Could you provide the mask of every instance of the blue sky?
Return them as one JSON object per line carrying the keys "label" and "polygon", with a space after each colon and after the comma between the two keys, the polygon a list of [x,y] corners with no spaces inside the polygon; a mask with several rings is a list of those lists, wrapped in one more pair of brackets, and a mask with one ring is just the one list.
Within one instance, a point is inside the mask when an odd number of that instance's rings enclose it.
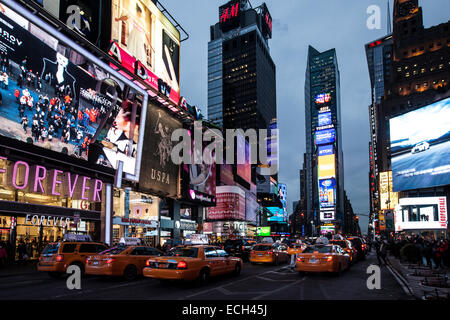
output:
{"label": "blue sky", "polygon": [[[273,19],[273,37],[269,42],[272,57],[277,68],[277,108],[280,136],[280,168],[279,181],[287,184],[288,212],[292,213],[292,202],[299,199],[299,170],[302,166],[303,155],[305,151],[304,102],[304,85],[308,44],[320,51],[336,48],[341,79],[341,107],[345,178],[345,188],[356,213],[369,214],[368,167],[369,120],[368,107],[371,102],[369,78],[364,45],[387,34],[387,0],[265,0]],[[210,36],[209,26],[218,22],[218,7],[228,1],[208,0],[160,0],[163,4],[189,34],[190,38],[181,45],[181,94],[207,114],[207,45]],[[425,28],[449,21],[449,0],[418,0],[422,7]],[[366,12],[370,5],[379,5],[382,13],[382,29],[369,30],[365,24],[369,16]],[[360,216],[360,226],[363,231],[367,230],[368,217]],[[259,6],[263,1],[251,0],[253,7]],[[393,0],[390,1],[392,13]]]}

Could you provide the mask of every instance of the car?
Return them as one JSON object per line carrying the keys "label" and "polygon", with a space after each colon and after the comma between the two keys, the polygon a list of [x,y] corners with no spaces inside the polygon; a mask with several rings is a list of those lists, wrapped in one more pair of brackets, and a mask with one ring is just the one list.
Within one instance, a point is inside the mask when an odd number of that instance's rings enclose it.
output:
{"label": "car", "polygon": [[46,246],[40,256],[37,266],[38,271],[43,272],[47,272],[52,277],[59,277],[64,274],[69,266],[74,265],[80,266],[81,274],[84,274],[86,258],[91,255],[107,250],[108,248],[105,244],[97,242],[62,241],[62,242],[51,243]]}
{"label": "car", "polygon": [[425,141],[420,143],[419,143],[414,146],[411,150],[411,153],[414,154],[420,152],[422,152],[428,150],[430,147],[429,143]]}
{"label": "car", "polygon": [[287,263],[289,260],[288,248],[285,244],[273,243],[261,243],[254,245],[250,253],[250,261],[252,264],[263,263],[269,263],[277,265],[281,263]]}
{"label": "car", "polygon": [[350,257],[340,246],[332,244],[326,244],[322,245],[315,245],[309,246],[297,257],[296,266],[296,270],[301,274],[305,272],[330,272],[339,275],[343,271],[349,268],[350,262]]}
{"label": "car", "polygon": [[139,245],[135,246],[128,246],[120,245],[94,255],[86,258],[86,265],[85,270],[86,274],[93,275],[118,276],[123,276],[126,280],[130,281],[135,279],[142,274],[142,271],[145,266],[147,260],[150,258],[165,255],[162,251],[151,247]]}
{"label": "car", "polygon": [[352,244],[352,246],[356,248],[358,252],[358,260],[365,260],[368,250],[367,246],[364,242],[360,237],[352,236],[347,238]]}
{"label": "car", "polygon": [[358,259],[358,252],[356,248],[354,247],[353,246],[350,241],[345,239],[346,240],[331,240],[330,243],[336,245],[338,245],[348,253],[350,258],[350,264],[355,264]]}
{"label": "car", "polygon": [[293,255],[301,253],[307,246],[306,244],[302,243],[303,244],[295,243],[291,243],[291,244],[288,248],[288,253],[289,255]]}
{"label": "car", "polygon": [[226,251],[219,247],[211,245],[189,245],[172,248],[166,256],[157,257],[148,259],[143,270],[144,277],[162,280],[162,282],[170,280],[187,281],[192,281],[197,280],[201,283],[207,282],[210,277],[226,274],[230,274],[239,275],[243,266],[243,262],[241,258],[230,256]]}
{"label": "car", "polygon": [[243,261],[248,261],[249,259],[250,253],[252,246],[256,244],[256,241],[248,239],[229,239],[225,241],[223,248],[226,252],[232,256],[240,257]]}

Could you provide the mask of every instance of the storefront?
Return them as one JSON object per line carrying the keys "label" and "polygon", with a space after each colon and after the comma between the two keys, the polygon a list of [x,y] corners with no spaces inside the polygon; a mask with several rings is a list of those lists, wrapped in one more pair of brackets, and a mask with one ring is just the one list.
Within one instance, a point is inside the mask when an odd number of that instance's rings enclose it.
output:
{"label": "storefront", "polygon": [[248,223],[244,221],[216,221],[212,222],[203,222],[203,234],[209,234],[211,241],[217,241],[222,242],[228,239],[243,238],[248,237]]}
{"label": "storefront", "polygon": [[159,243],[158,239],[159,219],[158,219],[160,207],[160,198],[146,194],[133,191],[130,189],[115,189],[113,201],[113,243],[118,243],[121,237],[132,237],[139,238],[149,245],[155,246]]}
{"label": "storefront", "polygon": [[36,164],[29,160],[9,158],[5,156],[0,156],[0,238],[9,250],[8,255],[15,260],[19,259],[19,251],[27,254],[30,259],[37,259],[40,253],[47,243],[60,241],[66,233],[88,235],[94,240],[101,241],[101,233],[102,201],[105,193],[104,182],[99,179],[68,171],[62,167],[58,168]]}

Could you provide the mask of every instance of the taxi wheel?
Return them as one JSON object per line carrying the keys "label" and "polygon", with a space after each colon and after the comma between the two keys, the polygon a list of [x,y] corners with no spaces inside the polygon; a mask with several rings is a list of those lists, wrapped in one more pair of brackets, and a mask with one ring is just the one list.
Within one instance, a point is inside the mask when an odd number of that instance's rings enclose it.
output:
{"label": "taxi wheel", "polygon": [[278,257],[279,256],[275,257],[274,265],[277,266],[279,265],[279,261]]}
{"label": "taxi wheel", "polygon": [[134,265],[130,265],[126,267],[124,273],[124,278],[128,281],[130,281],[136,279],[137,275],[137,270],[135,266]]}
{"label": "taxi wheel", "polygon": [[238,276],[241,272],[241,267],[240,263],[238,263],[235,265],[234,274],[236,276]]}

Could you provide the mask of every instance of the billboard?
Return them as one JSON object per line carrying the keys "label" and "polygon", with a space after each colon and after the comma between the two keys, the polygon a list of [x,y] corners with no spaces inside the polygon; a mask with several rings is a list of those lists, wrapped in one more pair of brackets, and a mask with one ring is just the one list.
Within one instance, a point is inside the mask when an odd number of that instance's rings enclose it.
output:
{"label": "billboard", "polygon": [[319,180],[322,179],[331,178],[336,177],[335,164],[335,156],[333,153],[332,155],[322,156],[318,157],[318,176]]}
{"label": "billboard", "polygon": [[327,103],[331,101],[331,94],[329,93],[324,93],[316,95],[315,99],[315,103],[319,105],[322,105]]}
{"label": "billboard", "polygon": [[[193,152],[194,148],[194,139],[191,139],[191,153],[190,155],[191,159],[190,164],[183,164],[184,174],[183,180],[187,182],[183,186],[184,195],[188,200],[199,201],[206,204],[215,204],[216,186],[216,161],[204,161],[200,164],[194,164],[194,159],[200,158],[202,155],[194,156]],[[207,146],[206,142],[203,143],[203,149]],[[211,153],[205,153],[205,156],[211,156]],[[216,154],[212,154],[213,159]],[[201,152],[203,150],[197,150]],[[191,135],[192,137],[192,130]]]}
{"label": "billboard", "polygon": [[334,149],[333,145],[325,145],[323,146],[319,146],[318,149],[318,156],[325,156],[334,154]]}
{"label": "billboard", "polygon": [[257,201],[256,189],[256,185],[252,183],[251,184],[250,190],[245,190],[246,212],[246,221],[252,222],[256,222],[257,220],[258,213],[260,209],[260,207]]}
{"label": "billboard", "polygon": [[149,85],[163,93],[175,103],[179,103],[180,81],[180,33],[175,27],[151,0],[112,0],[111,13],[111,36],[112,44],[109,53],[131,71],[140,74]]}
{"label": "billboard", "polygon": [[332,119],[331,112],[326,112],[324,113],[319,113],[318,116],[318,125],[319,127],[328,125],[332,124]]}
{"label": "billboard", "polygon": [[257,227],[256,230],[256,235],[259,236],[271,236],[271,228],[269,227]]}
{"label": "billboard", "polygon": [[168,113],[169,112],[150,103],[148,103],[147,118],[145,131],[146,137],[143,149],[142,166],[140,181],[139,183],[142,188],[149,191],[162,192],[168,197],[178,197],[179,166],[173,163],[171,159],[172,149],[175,143],[171,141],[172,132],[183,127],[182,124]]}
{"label": "billboard", "polygon": [[335,204],[336,192],[336,184],[335,179],[326,179],[324,180],[319,180],[319,198],[320,208],[334,208]]}
{"label": "billboard", "polygon": [[[25,18],[4,5],[4,12],[0,12],[0,27],[3,31],[0,40],[0,50],[7,63],[3,70],[3,77],[7,79],[2,88],[3,103],[0,113],[0,135],[80,159],[85,160],[92,164],[116,169],[119,161],[123,161],[123,169],[129,179],[137,180],[139,173],[140,152],[143,136],[143,125],[145,118],[140,115],[146,110],[147,94],[142,90],[74,43],[67,43],[60,40],[63,36],[40,20],[36,20],[40,27],[34,24],[35,17]],[[72,49],[69,57],[63,53]]]}
{"label": "billboard", "polygon": [[334,220],[335,218],[335,210],[333,209],[322,209],[320,212],[320,221],[327,221]]}
{"label": "billboard", "polygon": [[392,171],[385,172],[381,172],[379,175],[380,205],[380,210],[393,210],[398,203],[398,193],[393,191],[392,175]]}
{"label": "billboard", "polygon": [[216,189],[216,207],[212,207],[208,208],[208,219],[215,220],[223,220],[230,219],[241,220],[245,220],[246,216],[246,210],[245,191],[241,188],[237,186],[218,186]]}
{"label": "billboard", "polygon": [[335,142],[335,129],[327,129],[323,130],[319,130],[315,132],[315,144],[318,145],[331,144]]}
{"label": "billboard", "polygon": [[391,160],[393,175],[394,191],[400,191],[432,187],[446,185],[450,184],[450,97],[422,108],[415,110],[394,118],[390,119]]}
{"label": "billboard", "polygon": [[419,198],[404,198],[400,199],[398,204],[395,209],[395,215],[394,219],[395,223],[395,231],[398,232],[404,230],[413,230],[447,229],[448,222],[447,207],[447,201],[446,197],[421,197]]}
{"label": "billboard", "polygon": [[283,208],[275,207],[267,207],[266,209],[268,210],[271,216],[270,217],[269,216],[267,220],[273,222],[283,222],[284,220],[284,210]]}
{"label": "billboard", "polygon": [[335,234],[335,226],[333,225],[324,225],[320,226],[320,233],[321,235],[325,235],[329,233],[334,234]]}
{"label": "billboard", "polygon": [[[246,182],[251,183],[251,159],[250,146],[249,142],[245,139],[245,137],[240,134],[237,134],[237,159],[236,172],[238,176],[239,176],[246,181]],[[245,159],[239,159],[239,155],[241,149],[244,157],[245,155]]]}

